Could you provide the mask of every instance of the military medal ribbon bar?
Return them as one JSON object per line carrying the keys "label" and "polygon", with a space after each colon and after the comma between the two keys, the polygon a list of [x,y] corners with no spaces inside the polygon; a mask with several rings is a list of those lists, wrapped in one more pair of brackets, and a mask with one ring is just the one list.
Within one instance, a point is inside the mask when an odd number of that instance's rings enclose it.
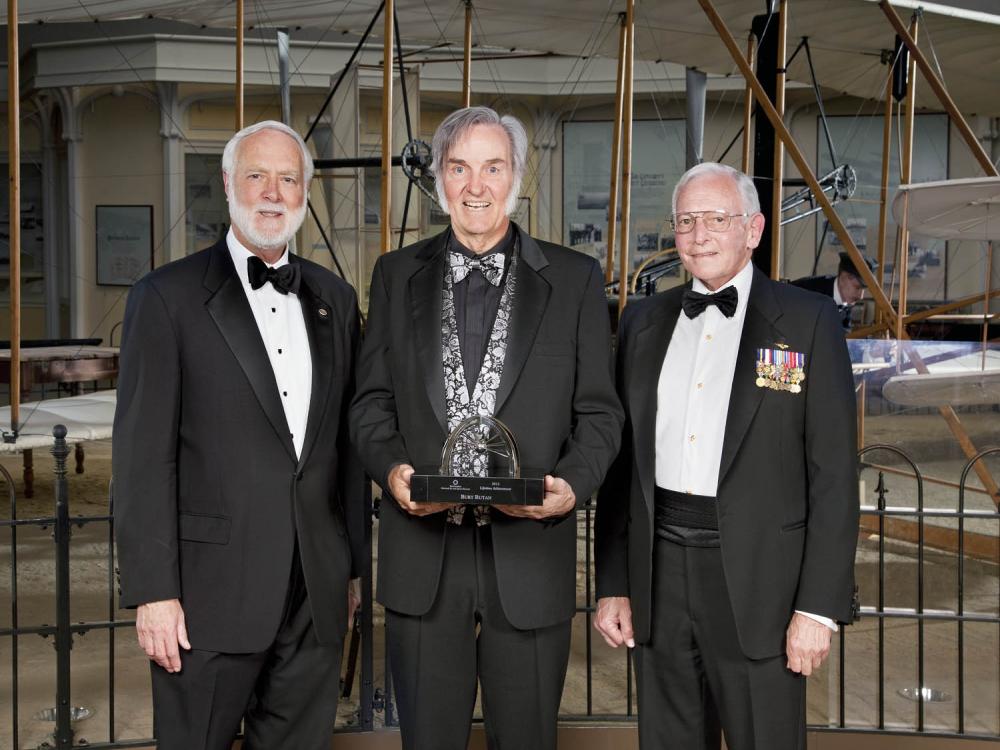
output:
{"label": "military medal ribbon bar", "polygon": [[756,383],[757,387],[767,388],[797,394],[802,391],[802,383],[805,379],[805,357],[803,353],[778,349],[758,348],[757,352],[756,371],[757,376]]}

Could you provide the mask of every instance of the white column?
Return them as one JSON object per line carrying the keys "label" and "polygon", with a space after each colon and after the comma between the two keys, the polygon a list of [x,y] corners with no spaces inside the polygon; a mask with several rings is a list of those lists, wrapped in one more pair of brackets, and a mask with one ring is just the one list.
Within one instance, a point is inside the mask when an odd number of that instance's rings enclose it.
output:
{"label": "white column", "polygon": [[554,152],[558,142],[556,131],[558,127],[560,112],[544,111],[536,111],[533,119],[534,133],[532,143],[536,158],[536,164],[534,185],[530,185],[531,179],[527,176],[521,191],[522,195],[531,194],[531,187],[534,187],[534,204],[536,224],[532,229],[534,235],[547,241],[560,242],[562,231],[556,223],[562,211],[554,210],[553,201],[561,194],[559,182],[553,168]]}
{"label": "white column", "polygon": [[160,134],[163,139],[163,163],[162,238],[154,260],[156,266],[184,257],[187,253],[186,238],[184,187],[184,155],[181,124],[182,112],[178,97],[177,84],[172,82],[156,82],[160,102],[161,118]]}
{"label": "white column", "polygon": [[81,180],[81,154],[82,132],[80,117],[78,110],[79,90],[74,87],[63,87],[53,92],[58,98],[62,113],[63,137],[67,144],[67,162],[68,230],[67,234],[70,282],[69,288],[70,306],[70,337],[82,338],[88,336],[90,332],[86,315],[85,302],[89,278],[93,284],[94,270],[83,263],[82,255],[85,247],[83,204]]}
{"label": "white column", "polygon": [[57,158],[52,127],[53,106],[50,97],[35,97],[35,103],[40,121],[42,152],[42,191],[43,221],[43,260],[45,315],[45,338],[59,338],[59,309],[57,211],[56,162]]}

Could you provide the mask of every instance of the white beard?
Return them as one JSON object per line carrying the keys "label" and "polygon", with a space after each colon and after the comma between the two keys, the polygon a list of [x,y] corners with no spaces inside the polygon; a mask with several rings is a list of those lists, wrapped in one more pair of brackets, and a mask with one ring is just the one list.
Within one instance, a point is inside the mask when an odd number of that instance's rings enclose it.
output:
{"label": "white beard", "polygon": [[[229,212],[232,223],[250,243],[262,249],[273,250],[284,248],[302,225],[307,207],[305,199],[298,210],[289,211],[286,204],[262,203],[255,206],[244,205],[235,195],[229,195]],[[254,219],[258,211],[277,211],[283,211],[283,225],[275,230],[260,230],[255,225]]]}

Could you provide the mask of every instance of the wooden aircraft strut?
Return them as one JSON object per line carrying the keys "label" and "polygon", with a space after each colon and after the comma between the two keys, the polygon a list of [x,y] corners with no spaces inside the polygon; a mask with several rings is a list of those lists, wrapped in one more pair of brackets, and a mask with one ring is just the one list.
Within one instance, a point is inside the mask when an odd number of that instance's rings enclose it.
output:
{"label": "wooden aircraft strut", "polygon": [[244,0],[236,0],[236,52],[235,75],[235,131],[242,131],[244,119]]}
{"label": "wooden aircraft strut", "polygon": [[624,85],[625,59],[627,52],[627,21],[625,13],[619,15],[619,50],[616,79],[615,110],[612,141],[608,219],[606,242],[605,279],[607,284],[612,281],[615,256],[615,247],[618,213],[618,195],[621,149],[622,120],[624,108]]}
{"label": "wooden aircraft strut", "polygon": [[[384,254],[391,249],[391,209],[393,110],[393,53],[395,0],[385,0],[384,9],[382,103],[381,154],[380,252]],[[405,86],[405,79],[401,84]]]}
{"label": "wooden aircraft strut", "polygon": [[472,57],[472,28],[473,10],[471,0],[465,0],[465,8],[463,58],[463,82],[462,105],[465,109],[471,106],[471,79]]}
{"label": "wooden aircraft strut", "polygon": [[627,0],[625,45],[623,83],[622,135],[621,218],[619,256],[620,260],[619,273],[619,292],[618,311],[620,316],[626,304],[629,254],[631,191],[633,108],[635,21],[635,0]]}
{"label": "wooden aircraft strut", "polygon": [[[798,170],[814,194],[816,200],[822,207],[827,220],[850,257],[858,273],[870,291],[876,304],[882,311],[891,327],[896,327],[897,313],[865,261],[839,216],[820,186],[803,153],[783,122],[758,81],[728,28],[716,10],[711,0],[697,0],[747,82],[751,87],[755,98],[775,130],[777,137],[781,139]],[[951,406],[944,406],[939,410],[968,458],[973,458],[978,452]],[[981,461],[976,464],[976,473],[996,503],[1000,506],[1000,488]],[[918,372],[927,372],[926,366],[915,348],[907,345],[903,348]],[[901,345],[908,337],[904,329]]]}
{"label": "wooden aircraft strut", "polygon": [[20,110],[18,12],[17,0],[8,0],[8,138],[9,202],[9,279],[11,324],[10,339],[11,355],[10,378],[10,400],[11,412],[10,439],[16,439],[20,426],[20,354],[21,332],[20,287],[21,273],[21,225],[20,216],[21,194],[20,167]]}

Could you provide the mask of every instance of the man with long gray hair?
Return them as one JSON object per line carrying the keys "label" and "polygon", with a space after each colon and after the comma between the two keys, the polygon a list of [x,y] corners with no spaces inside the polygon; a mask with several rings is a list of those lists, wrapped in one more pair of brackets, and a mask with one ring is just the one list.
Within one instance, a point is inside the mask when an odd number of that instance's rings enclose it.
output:
{"label": "man with long gray hair", "polygon": [[125,316],[113,444],[115,519],[121,574],[121,606],[137,608],[136,627],[140,645],[151,660],[155,726],[161,750],[228,750],[243,720],[246,749],[267,750],[328,748],[335,718],[343,637],[358,599],[348,584],[363,564],[362,472],[349,447],[346,419],[359,326],[355,291],[326,269],[291,254],[288,246],[304,217],[313,161],[300,135],[282,123],[267,120],[239,131],[226,145],[221,166],[233,226],[214,246],[151,272],[131,289]]}
{"label": "man with long gray hair", "polygon": [[[441,208],[451,216],[451,227],[441,234],[380,258],[373,272],[366,338],[359,356],[358,391],[351,412],[352,435],[368,471],[384,489],[380,518],[378,599],[386,608],[389,654],[399,709],[403,746],[408,750],[465,750],[479,679],[489,747],[549,750],[556,744],[556,721],[569,653],[571,621],[576,609],[576,509],[594,493],[618,448],[622,418],[612,379],[609,323],[600,268],[592,258],[532,237],[510,220],[526,168],[527,138],[521,123],[483,106],[456,111],[443,120],[433,139],[433,166]],[[543,506],[464,506],[410,501],[411,476],[438,473],[445,438],[463,419],[478,415],[495,416],[512,431],[520,451],[522,477],[545,477]],[[487,461],[473,449],[457,457],[469,476],[483,476]]]}

